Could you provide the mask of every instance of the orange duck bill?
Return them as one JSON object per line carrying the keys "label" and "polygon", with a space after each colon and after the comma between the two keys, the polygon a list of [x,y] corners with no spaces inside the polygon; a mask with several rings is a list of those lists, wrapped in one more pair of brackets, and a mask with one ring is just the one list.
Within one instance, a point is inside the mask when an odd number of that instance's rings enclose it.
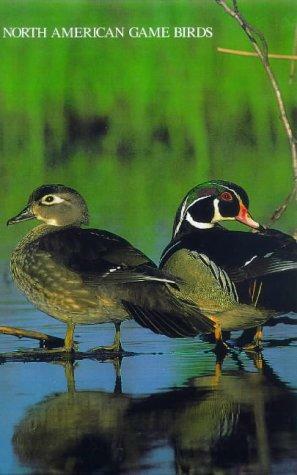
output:
{"label": "orange duck bill", "polygon": [[253,220],[247,208],[242,204],[241,203],[239,214],[234,218],[238,221],[252,228],[257,229],[261,229],[262,227],[260,224]]}

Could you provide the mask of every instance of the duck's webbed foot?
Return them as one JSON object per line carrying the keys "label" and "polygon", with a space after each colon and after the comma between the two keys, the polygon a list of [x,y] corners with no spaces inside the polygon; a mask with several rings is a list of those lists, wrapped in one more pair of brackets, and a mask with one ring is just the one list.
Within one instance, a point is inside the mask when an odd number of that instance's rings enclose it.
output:
{"label": "duck's webbed foot", "polygon": [[[68,323],[65,337],[63,346],[54,346],[55,342],[49,343],[40,340],[40,350],[41,348],[44,355],[56,355],[61,353],[61,355],[72,354],[77,350],[77,346],[74,341],[74,335],[75,325],[71,323]],[[63,341],[59,338],[57,340],[59,345]]]}
{"label": "duck's webbed foot", "polygon": [[114,322],[115,328],[115,333],[114,340],[113,344],[108,346],[96,347],[89,350],[91,352],[105,353],[109,353],[112,355],[120,355],[124,353],[121,343],[120,331],[120,327],[121,323],[120,322],[116,322],[115,324]]}
{"label": "duck's webbed foot", "polygon": [[105,353],[106,351],[106,353],[110,352],[111,353],[120,354],[124,353],[124,351],[121,345],[122,344],[118,345],[113,343],[112,345],[96,347],[89,349],[88,351],[92,352],[96,352],[101,353],[99,352]]}
{"label": "duck's webbed foot", "polygon": [[222,332],[221,325],[217,318],[215,317],[210,318],[214,321],[215,325],[214,338],[215,336],[216,345],[214,349],[214,353],[216,354],[219,359],[223,359],[229,350],[230,349],[228,345],[224,342]]}

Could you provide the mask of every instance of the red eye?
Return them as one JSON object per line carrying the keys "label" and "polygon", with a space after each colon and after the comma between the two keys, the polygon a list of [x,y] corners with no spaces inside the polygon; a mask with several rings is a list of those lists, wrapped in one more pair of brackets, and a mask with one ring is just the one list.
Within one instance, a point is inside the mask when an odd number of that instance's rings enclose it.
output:
{"label": "red eye", "polygon": [[233,199],[233,197],[231,193],[227,192],[223,192],[219,197],[221,199],[225,201],[232,201]]}

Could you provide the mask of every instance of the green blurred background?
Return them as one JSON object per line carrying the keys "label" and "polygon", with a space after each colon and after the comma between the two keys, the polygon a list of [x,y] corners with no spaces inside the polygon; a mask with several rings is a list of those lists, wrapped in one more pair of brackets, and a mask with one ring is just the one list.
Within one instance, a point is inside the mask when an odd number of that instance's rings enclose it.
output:
{"label": "green blurred background", "polygon": [[[156,259],[169,239],[174,214],[181,199],[192,186],[210,178],[232,180],[245,187],[251,197],[251,210],[256,218],[265,221],[289,191],[291,182],[291,159],[287,139],[280,123],[272,89],[258,59],[219,54],[216,50],[217,46],[252,50],[240,27],[213,0],[187,1],[87,1],[0,1],[1,26],[26,26],[66,27],[73,26],[213,26],[213,39],[66,39],[1,39],[0,96],[0,111],[1,183],[0,190],[2,227],[0,252],[3,259],[31,224],[6,228],[5,221],[23,207],[31,190],[42,183],[59,182],[75,187],[87,198],[92,216],[91,224],[121,234]],[[239,5],[249,22],[264,33],[271,52],[288,54],[292,52],[295,25],[297,21],[297,2],[293,0],[240,0]],[[273,69],[279,81],[294,129],[297,124],[296,79],[289,85],[290,62],[272,60]],[[293,232],[297,214],[292,206],[277,225],[281,229]]]}

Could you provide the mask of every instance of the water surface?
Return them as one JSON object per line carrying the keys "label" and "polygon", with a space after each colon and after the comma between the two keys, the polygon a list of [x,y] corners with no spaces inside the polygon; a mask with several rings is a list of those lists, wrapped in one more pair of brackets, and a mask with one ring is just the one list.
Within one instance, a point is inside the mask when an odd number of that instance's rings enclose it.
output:
{"label": "water surface", "polygon": [[[0,474],[33,474],[125,473],[141,474],[278,473],[282,470],[287,474],[296,473],[297,411],[296,345],[297,337],[296,326],[282,324],[265,330],[263,358],[236,351],[226,357],[221,368],[216,362],[211,345],[196,338],[178,341],[155,335],[132,322],[123,324],[123,346],[136,354],[122,359],[121,377],[112,361],[82,360],[74,364],[6,362],[0,365],[1,392],[0,396],[1,418],[1,455]],[[63,337],[64,325],[32,308],[5,277],[1,282],[0,323],[40,330]],[[75,336],[82,350],[111,342],[113,335],[112,325],[78,326]],[[37,347],[33,341],[1,335],[0,344],[1,352]],[[296,316],[291,315],[296,324]]]}

